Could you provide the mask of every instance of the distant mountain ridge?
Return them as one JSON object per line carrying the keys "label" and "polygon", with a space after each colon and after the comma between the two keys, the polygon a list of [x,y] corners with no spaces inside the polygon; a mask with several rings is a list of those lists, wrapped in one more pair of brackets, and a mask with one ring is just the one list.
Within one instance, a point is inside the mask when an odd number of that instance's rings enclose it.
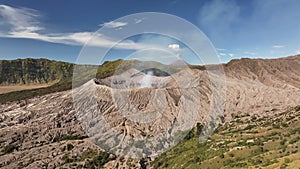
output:
{"label": "distant mountain ridge", "polygon": [[[0,103],[4,103],[10,101],[21,100],[56,92],[68,90],[72,88],[72,85],[79,86],[83,84],[93,78],[97,78],[100,79],[124,72],[126,70],[134,66],[138,67],[140,69],[146,69],[150,67],[157,67],[161,69],[171,73],[176,71],[176,69],[170,68],[170,66],[162,64],[158,62],[150,61],[146,61],[144,62],[136,60],[123,60],[107,61],[100,65],[82,65],[45,59],[35,59],[27,58],[29,59],[5,60],[0,60],[0,86],[13,85],[43,84],[50,84],[51,86],[43,88],[25,90],[21,91],[16,91],[8,93],[0,94]],[[73,73],[74,75],[75,78],[73,80]]]}
{"label": "distant mountain ridge", "polygon": [[224,66],[227,77],[232,77],[240,79],[251,79],[262,83],[268,86],[279,87],[290,85],[295,87],[300,88],[300,55],[295,56],[291,56],[282,58],[272,59],[250,59],[246,58],[233,60],[228,63]]}
{"label": "distant mountain ridge", "polygon": [[23,84],[37,84],[50,83],[57,82],[63,79],[68,79],[72,77],[74,64],[65,62],[62,62],[44,59],[36,59],[26,58],[28,59],[6,60],[0,60],[0,85]]}
{"label": "distant mountain ridge", "polygon": [[190,65],[188,63],[183,60],[175,60],[177,61],[172,61],[174,62],[170,63],[170,65],[177,66],[185,66]]}
{"label": "distant mountain ridge", "polygon": [[[28,90],[8,93],[4,94],[0,94],[0,102],[3,103],[9,101],[20,100],[43,95],[55,92],[68,90],[72,88],[73,73],[75,64],[44,59],[19,59],[15,60],[0,60],[0,85],[41,84],[50,83],[54,84],[45,88]],[[223,64],[226,77],[238,80],[242,80],[246,86],[249,81],[255,81],[270,87],[280,88],[293,87],[300,88],[300,55],[293,56],[275,59],[235,59],[226,64]],[[95,77],[99,79],[105,78],[123,72],[134,65],[139,65],[140,71],[151,67],[155,68],[159,68],[169,73],[176,72],[180,66],[174,66],[161,64],[161,63],[152,61],[144,62],[136,60],[123,60],[119,59],[114,61],[105,61],[101,66],[86,65],[76,66],[77,72],[85,72],[80,74],[78,86]],[[212,69],[215,65],[208,65],[204,66],[196,65],[187,65],[192,69],[197,69],[204,72],[207,68]],[[91,70],[90,66],[94,67]],[[95,71],[97,72],[95,76]]]}
{"label": "distant mountain ridge", "polygon": [[[146,68],[157,67],[166,70],[169,72],[176,72],[176,69],[170,69],[170,66],[162,64],[158,62],[152,61],[124,60],[121,59],[113,61],[107,61],[100,65],[78,65],[71,63],[52,60],[44,59],[39,59],[25,58],[27,59],[7,60],[0,60],[0,85],[13,85],[34,84],[38,84],[53,83],[63,81],[70,81],[72,80],[74,68],[82,72],[87,71],[87,76],[92,75],[96,76],[98,78],[103,78],[117,74],[121,73],[126,70],[136,65],[141,69]],[[90,72],[94,70],[98,72]],[[93,69],[97,67],[97,70]]]}

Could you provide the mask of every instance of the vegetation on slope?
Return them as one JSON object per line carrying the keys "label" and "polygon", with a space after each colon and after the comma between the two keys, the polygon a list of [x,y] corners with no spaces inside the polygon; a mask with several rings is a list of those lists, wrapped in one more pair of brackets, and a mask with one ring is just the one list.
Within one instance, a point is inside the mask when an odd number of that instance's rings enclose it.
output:
{"label": "vegetation on slope", "polygon": [[[89,149],[87,150],[85,150],[79,157],[73,156],[70,155],[69,152],[66,152],[62,158],[65,164],[69,164],[69,167],[72,168],[101,168],[108,162],[112,160],[115,160],[116,157],[105,152],[99,152],[95,150]],[[73,145],[71,144],[66,144],[68,145],[64,147],[63,151],[67,150],[68,151],[72,150]],[[80,164],[80,163],[84,163],[85,164]]]}
{"label": "vegetation on slope", "polygon": [[160,75],[165,76],[166,74],[162,72],[165,72],[171,74],[177,72],[180,68],[180,66],[175,66],[165,65],[158,62],[150,61],[127,60],[124,60],[118,59],[120,60],[113,61],[109,61],[105,62],[98,68],[97,73],[97,78],[103,78],[117,74],[123,73],[125,71],[131,68],[134,68],[141,71],[145,73],[145,71],[150,70],[152,69],[154,74],[155,75],[162,76]]}
{"label": "vegetation on slope", "polygon": [[[42,88],[19,91],[16,91],[8,93],[0,94],[0,103],[5,103],[5,102],[28,99],[37,96],[41,96],[46,94],[68,90],[72,88],[72,85],[80,85],[95,77],[96,72],[98,67],[100,73],[96,74],[101,78],[109,76],[116,68],[121,62],[121,60],[111,62],[107,62],[101,66],[85,65],[76,65],[76,72],[74,72],[75,65],[70,63],[62,62],[52,61],[45,59],[19,59],[17,60],[0,60],[0,85],[7,85],[26,84],[35,83],[39,84],[48,83],[55,83],[48,87]],[[78,74],[75,75],[77,82],[73,83],[73,72]]]}
{"label": "vegetation on slope", "polygon": [[[84,83],[93,78],[103,78],[124,72],[124,71],[134,67],[142,70],[151,67],[157,67],[168,72],[169,73],[173,73],[177,71],[177,68],[168,66],[157,62],[151,62],[149,61],[143,62],[135,60],[124,60],[108,61],[104,62],[101,66],[87,65],[77,65],[69,63],[63,62],[52,61],[45,59],[20,59],[16,60],[9,61],[5,60],[0,61],[0,85],[30,84],[33,83],[39,84],[48,83],[55,83],[48,87],[42,88],[19,91],[16,91],[8,93],[0,94],[0,103],[4,103],[10,101],[22,100],[31,98],[37,96],[41,96],[46,94],[68,90],[72,88],[72,85],[78,86]],[[76,78],[73,82],[73,72]]]}
{"label": "vegetation on slope", "polygon": [[[206,142],[200,143],[198,138],[195,136],[187,139],[168,151],[159,156],[153,163],[154,168],[223,168],[295,168],[300,165],[300,118],[300,106],[281,113],[276,113],[275,110],[270,110],[270,115],[263,117],[250,117],[249,114],[235,115],[233,122],[228,122],[218,128],[215,132]],[[271,114],[276,114],[271,118]]]}
{"label": "vegetation on slope", "polygon": [[72,72],[72,73],[67,75],[64,75],[62,79],[50,86],[42,88],[33,89],[27,90],[17,91],[1,94],[0,95],[0,103],[5,103],[5,102],[21,100],[32,98],[36,96],[40,96],[51,93],[63,91],[71,89],[73,84],[77,86],[81,85],[91,79],[94,78],[95,74],[94,72],[91,72],[91,67],[95,67],[96,66],[91,66],[81,65],[76,67],[80,72],[84,72],[77,76],[77,78],[81,80],[80,81],[73,83],[72,78],[73,80],[73,70],[68,70]]}
{"label": "vegetation on slope", "polygon": [[0,60],[0,85],[23,84],[34,84],[51,83],[59,81],[62,79],[67,79],[72,77],[73,69],[74,64],[63,62],[53,61],[45,59],[33,59],[27,58],[29,59],[6,60]]}

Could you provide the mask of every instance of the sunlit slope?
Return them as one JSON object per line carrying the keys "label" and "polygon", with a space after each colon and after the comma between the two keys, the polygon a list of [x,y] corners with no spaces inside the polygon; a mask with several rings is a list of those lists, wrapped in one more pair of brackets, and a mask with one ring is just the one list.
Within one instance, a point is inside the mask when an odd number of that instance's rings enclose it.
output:
{"label": "sunlit slope", "polygon": [[284,112],[276,112],[277,110],[270,110],[268,115],[261,117],[251,116],[246,112],[242,114],[234,116],[232,121],[226,123],[218,128],[215,132],[207,141],[200,143],[199,140],[194,131],[193,137],[187,139],[173,148],[159,156],[153,163],[153,168],[229,168],[295,168],[299,167],[300,159],[300,105],[295,108],[292,108]]}

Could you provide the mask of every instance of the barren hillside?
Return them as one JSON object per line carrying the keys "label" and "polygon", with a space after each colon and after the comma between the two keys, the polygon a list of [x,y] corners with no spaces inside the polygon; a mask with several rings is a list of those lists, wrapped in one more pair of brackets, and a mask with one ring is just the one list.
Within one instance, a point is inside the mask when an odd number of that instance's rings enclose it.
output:
{"label": "barren hillside", "polygon": [[[151,138],[155,135],[167,136],[163,133],[176,134],[168,130],[171,126],[175,129],[189,129],[193,126],[180,126],[180,120],[189,120],[201,123],[217,120],[209,116],[210,105],[213,101],[212,91],[217,86],[211,85],[206,70],[192,70],[192,75],[196,77],[193,82],[185,79],[174,81],[168,76],[156,77],[148,84],[144,86],[135,82],[150,76],[142,72],[132,77],[137,71],[131,71],[125,75],[135,79],[127,83],[121,80],[122,75],[115,76],[100,80],[92,80],[73,91],[78,94],[75,100],[80,106],[73,106],[72,90],[50,94],[17,102],[4,103],[0,105],[0,146],[2,150],[0,157],[0,166],[6,168],[15,168],[19,167],[36,168],[49,167],[47,168],[79,166],[83,167],[92,166],[104,166],[114,168],[119,168],[123,166],[136,168],[148,164],[149,159],[140,160],[127,160],[105,153],[93,143],[91,139],[101,141],[102,136],[111,142],[111,133],[115,132],[117,137],[125,143],[132,138]],[[232,61],[224,66],[226,76],[226,100],[226,105],[223,111],[226,120],[230,120],[233,114],[267,115],[271,116],[277,111],[300,105],[300,56],[266,60],[258,59],[244,59]],[[108,123],[110,128],[102,128],[105,133],[99,137],[96,130],[103,124],[99,115]],[[184,112],[192,112],[190,119],[184,119],[179,115]],[[178,72],[171,77],[189,77],[183,72]],[[187,90],[176,90],[179,86],[186,86]],[[166,147],[171,146],[173,140],[168,140]],[[81,109],[87,114],[76,114]],[[116,105],[112,99],[120,99]],[[140,151],[140,145],[136,145],[136,151]],[[149,119],[149,122],[139,121],[141,119]],[[93,94],[93,99],[89,100],[89,94]],[[146,148],[152,149],[145,142]],[[86,138],[89,134],[90,138]]]}
{"label": "barren hillside", "polygon": [[289,107],[294,107],[300,103],[300,56],[295,56],[291,57],[274,59],[246,59],[234,60],[225,65],[227,88],[226,114],[243,112],[247,111],[251,113],[256,113],[263,114],[271,110],[283,110]]}

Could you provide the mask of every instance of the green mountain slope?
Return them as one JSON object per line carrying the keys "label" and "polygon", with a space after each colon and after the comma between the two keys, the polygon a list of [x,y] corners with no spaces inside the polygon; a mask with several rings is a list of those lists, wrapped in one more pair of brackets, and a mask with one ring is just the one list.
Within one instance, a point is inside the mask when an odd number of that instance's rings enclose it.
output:
{"label": "green mountain slope", "polygon": [[27,58],[29,59],[6,60],[0,60],[0,85],[23,84],[38,84],[58,82],[62,79],[67,79],[72,77],[73,68],[74,64],[63,62],[53,61],[45,59],[33,59]]}
{"label": "green mountain slope", "polygon": [[274,110],[270,110],[270,115],[263,117],[252,117],[248,114],[246,114],[235,116],[233,121],[226,123],[218,128],[215,132],[206,142],[200,143],[198,137],[194,136],[190,138],[186,138],[186,140],[159,156],[153,163],[153,168],[170,168],[174,169],[179,168],[189,168],[193,169],[199,168],[203,169],[226,168],[230,169],[233,168],[294,168],[300,167],[300,106],[298,106],[285,112],[279,113]]}
{"label": "green mountain slope", "polygon": [[[33,59],[27,58],[29,59],[5,60],[0,60],[0,85],[17,85],[40,84],[52,84],[51,86],[43,88],[25,90],[21,91],[17,91],[6,93],[0,95],[0,103],[4,103],[10,101],[22,100],[55,92],[63,91],[71,89],[72,87],[73,69],[74,71],[75,64],[44,59]],[[95,76],[95,73],[90,71],[98,67],[96,66],[84,65],[80,65],[76,67],[80,73],[81,80],[78,85],[79,85],[89,80]]]}

